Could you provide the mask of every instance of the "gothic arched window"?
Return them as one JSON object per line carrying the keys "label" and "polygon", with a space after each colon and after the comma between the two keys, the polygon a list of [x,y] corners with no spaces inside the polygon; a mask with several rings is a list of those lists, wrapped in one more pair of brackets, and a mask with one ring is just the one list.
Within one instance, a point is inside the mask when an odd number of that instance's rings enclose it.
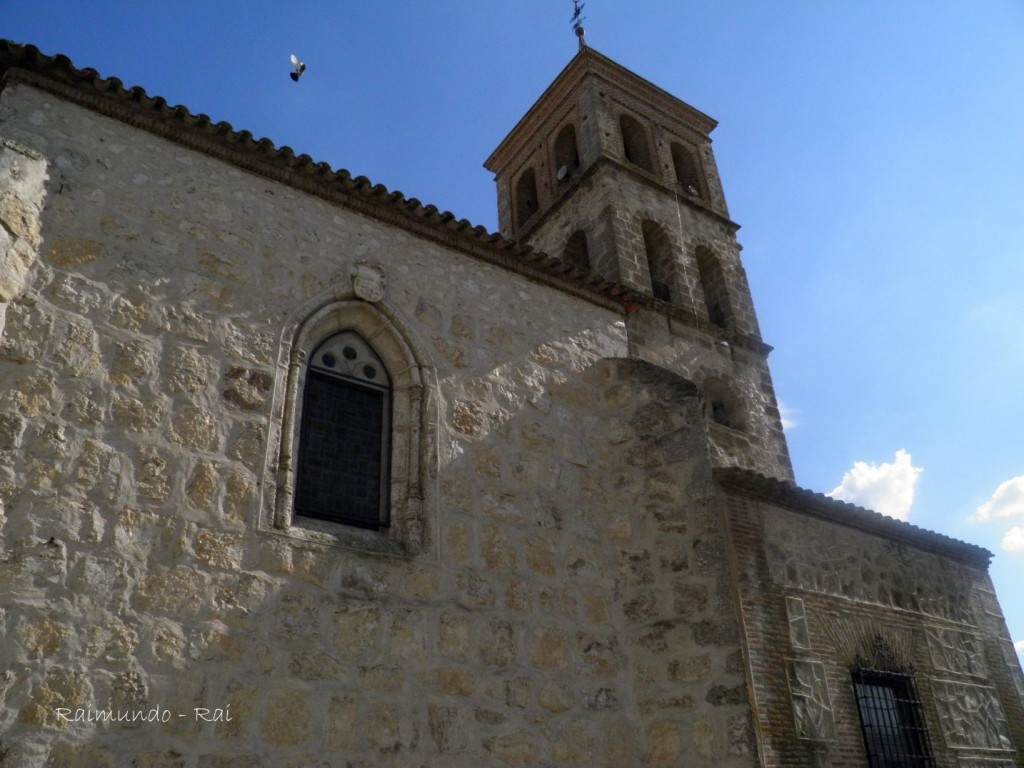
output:
{"label": "gothic arched window", "polygon": [[308,361],[303,395],[295,492],[295,514],[366,528],[379,529],[388,525],[388,507],[391,401],[391,380],[383,363],[370,345],[355,331],[343,331],[328,338],[318,346]]}

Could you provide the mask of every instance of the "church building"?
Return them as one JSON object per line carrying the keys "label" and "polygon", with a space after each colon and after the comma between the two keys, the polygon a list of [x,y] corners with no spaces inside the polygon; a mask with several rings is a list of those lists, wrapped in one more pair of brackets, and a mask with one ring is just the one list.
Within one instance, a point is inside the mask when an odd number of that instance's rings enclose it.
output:
{"label": "church building", "polygon": [[689,768],[1011,768],[1024,764],[1024,678],[988,574],[990,551],[797,487],[756,314],[711,144],[715,120],[585,45],[484,162],[497,181],[498,233],[210,118],[26,45],[0,41],[0,767],[33,768],[392,768],[685,766]]}

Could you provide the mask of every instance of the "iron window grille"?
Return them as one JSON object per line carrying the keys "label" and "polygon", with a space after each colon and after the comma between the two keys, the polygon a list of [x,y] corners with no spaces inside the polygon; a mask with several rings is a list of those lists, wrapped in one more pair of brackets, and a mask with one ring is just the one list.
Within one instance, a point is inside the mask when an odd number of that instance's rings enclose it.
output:
{"label": "iron window grille", "polygon": [[388,525],[388,501],[391,405],[391,383],[386,368],[368,343],[353,331],[345,331],[329,338],[315,350],[308,363],[303,397],[295,491],[295,514],[360,527],[378,530]]}
{"label": "iron window grille", "polygon": [[932,768],[936,765],[932,756],[924,721],[922,706],[917,693],[913,674],[860,667],[852,671],[853,683],[864,743],[870,768]]}

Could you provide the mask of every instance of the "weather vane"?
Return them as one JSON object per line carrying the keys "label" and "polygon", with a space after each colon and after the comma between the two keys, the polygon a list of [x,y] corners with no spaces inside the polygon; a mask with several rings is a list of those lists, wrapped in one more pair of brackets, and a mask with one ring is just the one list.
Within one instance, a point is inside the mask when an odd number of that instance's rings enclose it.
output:
{"label": "weather vane", "polygon": [[571,21],[571,25],[579,41],[579,46],[581,50],[586,47],[585,38],[585,31],[583,24],[585,17],[581,14],[586,4],[578,0],[573,0],[574,12]]}

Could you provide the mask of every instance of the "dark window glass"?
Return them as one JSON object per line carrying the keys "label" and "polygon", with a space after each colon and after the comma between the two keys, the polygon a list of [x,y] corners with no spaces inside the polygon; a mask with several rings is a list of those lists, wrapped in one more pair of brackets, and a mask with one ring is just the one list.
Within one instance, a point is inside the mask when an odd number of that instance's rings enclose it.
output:
{"label": "dark window glass", "polygon": [[853,672],[854,691],[870,768],[933,768],[935,764],[931,756],[920,703],[916,693],[912,675],[874,670],[858,669]]}
{"label": "dark window glass", "polygon": [[[313,356],[305,383],[295,494],[295,513],[300,515],[357,526],[378,529],[386,524],[390,403],[390,390],[387,375],[379,359],[362,339],[350,332],[329,339]],[[352,362],[345,370],[340,370],[339,358]],[[335,348],[341,348],[341,356],[334,353]]]}

